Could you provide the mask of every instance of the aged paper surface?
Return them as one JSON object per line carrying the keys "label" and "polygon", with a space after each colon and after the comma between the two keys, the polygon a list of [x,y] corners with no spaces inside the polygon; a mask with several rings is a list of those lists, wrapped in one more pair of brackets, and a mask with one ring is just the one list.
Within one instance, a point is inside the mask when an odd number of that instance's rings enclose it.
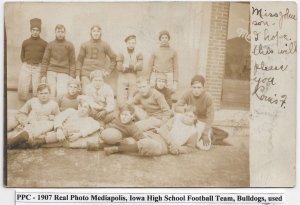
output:
{"label": "aged paper surface", "polygon": [[[193,89],[193,76],[198,75],[204,76],[205,80],[197,78],[212,98],[214,107],[214,120],[212,124],[215,136],[228,138],[213,142],[209,150],[197,147],[195,152],[180,155],[168,153],[167,155],[150,157],[119,153],[106,156],[103,150],[93,152],[82,149],[69,149],[65,147],[28,149],[20,147],[16,149],[7,149],[6,184],[10,187],[250,187],[289,187],[295,185],[296,82],[296,4],[287,2],[152,2],[130,3],[126,2],[62,3],[23,3],[15,2],[5,4],[5,53],[7,128],[7,135],[14,136],[18,127],[15,117],[21,108],[32,96],[31,89],[26,100],[20,100],[20,90],[25,87],[20,82],[24,61],[21,54],[25,52],[24,40],[29,38],[32,32],[31,19],[41,19],[40,37],[49,43],[57,39],[56,26],[61,23],[65,28],[65,39],[74,45],[76,68],[87,42],[92,40],[91,28],[101,27],[101,40],[107,42],[113,52],[118,55],[127,51],[126,38],[134,35],[136,39],[136,54],[141,53],[143,57],[142,70],[136,75],[149,78],[153,67],[149,64],[161,46],[161,35],[169,36],[170,47],[175,50],[178,63],[178,79],[173,82],[174,87],[170,105],[173,111],[185,92]],[[127,92],[130,82],[136,83],[134,77],[123,84],[120,78],[124,70],[115,68],[104,80],[112,89],[117,102],[122,87]],[[92,69],[108,71],[114,59],[107,55],[104,66]],[[32,74],[40,64],[30,63]],[[80,76],[77,76],[83,86],[82,69],[79,64]],[[122,67],[129,67],[129,61],[125,61]],[[47,84],[50,79],[47,73]]]}
{"label": "aged paper surface", "polygon": [[297,60],[296,56],[297,48],[297,34],[296,3],[292,2],[252,2],[250,10],[251,16],[251,66],[252,70],[251,77],[251,93],[250,150],[250,160],[251,186],[273,187],[280,186],[294,186],[296,170],[295,168],[296,150],[296,88]]}

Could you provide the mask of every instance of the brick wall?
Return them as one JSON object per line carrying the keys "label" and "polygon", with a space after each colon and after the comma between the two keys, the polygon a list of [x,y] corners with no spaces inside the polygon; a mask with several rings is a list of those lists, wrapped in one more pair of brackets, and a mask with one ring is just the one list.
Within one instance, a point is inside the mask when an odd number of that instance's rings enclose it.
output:
{"label": "brick wall", "polygon": [[222,84],[225,67],[225,59],[226,45],[228,25],[229,9],[230,4],[227,1],[226,3],[214,2],[212,5],[210,26],[210,30],[208,50],[206,77],[206,88],[209,93],[213,96],[216,109],[220,109],[221,100],[222,92]]}

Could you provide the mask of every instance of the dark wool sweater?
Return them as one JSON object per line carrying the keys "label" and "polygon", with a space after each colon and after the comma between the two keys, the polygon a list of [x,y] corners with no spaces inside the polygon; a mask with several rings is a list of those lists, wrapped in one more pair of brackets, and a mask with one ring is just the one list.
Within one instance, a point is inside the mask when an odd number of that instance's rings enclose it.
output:
{"label": "dark wool sweater", "polygon": [[39,64],[43,61],[42,60],[47,44],[47,42],[39,37],[35,38],[33,37],[31,37],[22,42],[21,56],[21,60],[23,63],[25,62],[29,64]]}
{"label": "dark wool sweater", "polygon": [[56,39],[48,44],[46,49],[45,52],[42,63],[42,69],[41,74],[42,76],[46,76],[47,71],[52,71],[60,73],[64,73],[68,74],[73,77],[75,77],[75,50],[73,45],[71,42],[64,40],[58,40]]}
{"label": "dark wool sweater", "polygon": [[81,45],[77,61],[77,66],[76,75],[86,76],[89,77],[90,73],[95,70],[106,69],[105,67],[106,63],[107,57],[108,56],[110,60],[110,64],[109,71],[110,73],[116,66],[116,55],[112,50],[108,43],[104,41],[100,40],[95,40],[91,39],[91,40],[86,42]]}
{"label": "dark wool sweater", "polygon": [[123,124],[120,120],[118,115],[111,123],[106,126],[106,128],[114,128],[118,130],[122,133],[122,137],[125,138],[131,137],[138,141],[139,140],[143,138],[143,132],[136,126],[134,122],[130,122],[126,124]]}

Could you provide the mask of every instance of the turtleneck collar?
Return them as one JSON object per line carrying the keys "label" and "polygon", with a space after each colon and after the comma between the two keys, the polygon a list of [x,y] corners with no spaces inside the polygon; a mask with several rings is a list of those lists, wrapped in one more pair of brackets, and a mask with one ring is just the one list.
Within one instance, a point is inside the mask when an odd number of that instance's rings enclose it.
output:
{"label": "turtleneck collar", "polygon": [[61,39],[56,38],[55,40],[58,42],[64,42],[65,40],[65,38]]}
{"label": "turtleneck collar", "polygon": [[95,39],[91,38],[91,42],[97,43],[101,41],[101,37],[100,39]]}
{"label": "turtleneck collar", "polygon": [[31,39],[36,40],[40,39],[40,36],[36,37],[31,36]]}
{"label": "turtleneck collar", "polygon": [[134,49],[131,49],[127,48],[128,53],[130,53],[130,54],[134,52]]}
{"label": "turtleneck collar", "polygon": [[161,41],[160,46],[161,47],[169,47],[169,43],[162,43]]}
{"label": "turtleneck collar", "polygon": [[76,99],[78,95],[79,94],[71,95],[68,93],[65,95],[70,99]]}

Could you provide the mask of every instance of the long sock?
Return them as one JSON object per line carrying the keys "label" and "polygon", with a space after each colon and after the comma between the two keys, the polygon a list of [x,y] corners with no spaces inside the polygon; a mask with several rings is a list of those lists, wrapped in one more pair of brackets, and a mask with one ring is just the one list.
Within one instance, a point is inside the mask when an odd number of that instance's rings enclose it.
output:
{"label": "long sock", "polygon": [[125,152],[138,153],[138,146],[135,142],[135,144],[125,144],[118,146],[118,151],[121,152]]}

